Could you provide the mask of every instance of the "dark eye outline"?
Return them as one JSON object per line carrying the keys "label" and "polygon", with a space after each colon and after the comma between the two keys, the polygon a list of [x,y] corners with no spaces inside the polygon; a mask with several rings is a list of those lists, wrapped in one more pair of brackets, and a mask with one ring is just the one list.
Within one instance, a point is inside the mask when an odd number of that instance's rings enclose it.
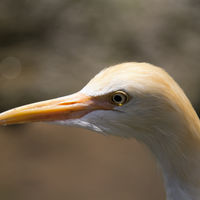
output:
{"label": "dark eye outline", "polygon": [[[122,91],[118,91],[114,92],[111,96],[111,102],[116,105],[119,106],[121,106],[128,102],[129,98],[129,96],[126,92]],[[116,98],[116,97],[120,97],[122,99],[118,101]]]}

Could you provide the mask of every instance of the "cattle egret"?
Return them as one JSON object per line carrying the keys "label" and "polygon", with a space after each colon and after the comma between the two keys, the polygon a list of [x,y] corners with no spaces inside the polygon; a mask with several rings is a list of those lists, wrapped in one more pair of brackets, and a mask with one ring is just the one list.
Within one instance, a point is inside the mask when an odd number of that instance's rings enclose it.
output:
{"label": "cattle egret", "polygon": [[72,95],[23,106],[0,114],[0,125],[4,125],[42,121],[47,121],[54,122],[65,125],[69,125],[82,127],[106,134],[116,135],[122,137],[135,138],[139,141],[147,145],[150,150],[155,157],[161,168],[165,184],[167,200],[200,200],[200,121],[190,102],[182,90],[178,85],[165,71],[158,67],[145,63],[123,63],[103,70],[98,74],[80,91]]}

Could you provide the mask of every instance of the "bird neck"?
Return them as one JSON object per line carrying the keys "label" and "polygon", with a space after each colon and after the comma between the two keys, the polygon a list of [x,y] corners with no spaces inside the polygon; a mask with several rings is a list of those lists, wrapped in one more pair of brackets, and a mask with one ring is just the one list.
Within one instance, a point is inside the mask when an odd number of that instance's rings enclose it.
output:
{"label": "bird neck", "polygon": [[177,144],[174,146],[163,147],[162,152],[156,154],[157,160],[161,169],[163,176],[166,190],[167,200],[180,200],[178,199],[187,200],[195,200],[199,199],[200,195],[199,191],[200,185],[200,159],[199,161],[200,148],[194,145],[192,148],[192,146],[185,148],[183,144]]}
{"label": "bird neck", "polygon": [[193,126],[189,126],[185,120],[182,120],[183,123],[176,121],[175,122],[172,127],[168,126],[168,127],[155,128],[154,133],[157,135],[152,142],[152,140],[145,141],[145,142],[155,156],[157,160],[163,174],[164,181],[166,192],[167,200],[195,200],[199,199],[200,195],[200,190],[199,192],[200,184],[200,125],[198,117],[196,119],[197,124],[193,122]]}

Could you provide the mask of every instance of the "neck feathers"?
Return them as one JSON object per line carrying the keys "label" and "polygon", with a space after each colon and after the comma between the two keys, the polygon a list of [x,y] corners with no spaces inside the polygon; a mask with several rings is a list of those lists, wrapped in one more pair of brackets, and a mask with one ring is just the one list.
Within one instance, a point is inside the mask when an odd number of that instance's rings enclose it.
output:
{"label": "neck feathers", "polygon": [[200,121],[190,102],[182,90],[174,80],[170,76],[166,76],[164,80],[168,79],[165,85],[166,89],[163,96],[164,102],[167,102],[165,111],[166,115],[163,115],[163,119],[159,127],[154,127],[152,131],[155,137],[153,139],[155,140],[145,141],[157,159],[163,173],[166,188],[167,200],[196,200],[200,199]]}
{"label": "neck feathers", "polygon": [[[190,103],[183,95],[182,101],[177,109],[181,120],[176,122],[174,125],[176,127],[168,135],[173,135],[172,139],[165,148],[165,161],[160,156],[159,161],[163,171],[167,194],[168,200],[180,200],[178,199],[187,200],[196,200],[200,198],[200,190],[199,192],[200,184],[200,124],[199,119],[195,112]],[[165,140],[166,143],[166,137]]]}

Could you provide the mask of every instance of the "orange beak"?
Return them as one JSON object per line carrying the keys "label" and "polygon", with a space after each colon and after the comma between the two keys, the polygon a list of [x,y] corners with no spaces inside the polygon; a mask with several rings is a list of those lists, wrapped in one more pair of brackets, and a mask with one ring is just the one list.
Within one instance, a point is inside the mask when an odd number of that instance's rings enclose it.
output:
{"label": "orange beak", "polygon": [[103,98],[95,97],[90,97],[79,92],[72,95],[67,96],[54,99],[40,102],[27,105],[12,109],[1,114],[0,115],[0,125],[4,125],[17,124],[32,122],[47,121],[54,121],[74,119],[80,118],[92,111],[97,110],[110,110],[113,106],[109,103]]}

